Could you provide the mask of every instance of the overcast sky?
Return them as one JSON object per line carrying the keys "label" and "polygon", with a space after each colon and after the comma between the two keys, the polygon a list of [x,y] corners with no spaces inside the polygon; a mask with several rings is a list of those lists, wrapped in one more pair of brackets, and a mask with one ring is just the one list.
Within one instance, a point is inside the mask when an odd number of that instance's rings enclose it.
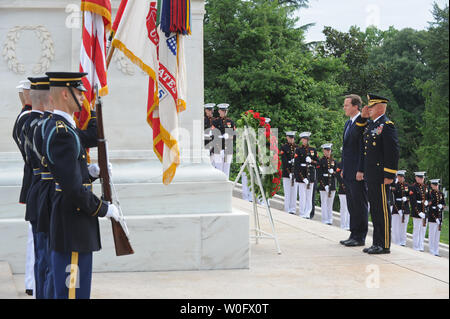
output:
{"label": "overcast sky", "polygon": [[408,27],[420,30],[424,29],[428,26],[428,22],[433,20],[431,12],[433,3],[437,2],[441,8],[450,1],[447,0],[309,0],[309,8],[304,8],[299,10],[298,14],[300,18],[299,25],[311,23],[316,23],[309,30],[306,35],[306,42],[324,40],[324,36],[322,32],[324,26],[330,26],[340,31],[347,32],[352,25],[358,25],[363,31],[369,25],[374,25],[383,30],[388,29],[391,25],[398,29],[402,29]]}

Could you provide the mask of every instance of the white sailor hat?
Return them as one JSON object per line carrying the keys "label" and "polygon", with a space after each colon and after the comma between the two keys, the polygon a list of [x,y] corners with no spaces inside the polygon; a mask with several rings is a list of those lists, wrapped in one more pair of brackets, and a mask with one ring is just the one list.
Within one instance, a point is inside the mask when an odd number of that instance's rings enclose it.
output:
{"label": "white sailor hat", "polygon": [[207,109],[212,109],[217,105],[214,103],[208,103],[204,105],[204,108]]}
{"label": "white sailor hat", "polygon": [[311,132],[304,132],[300,133],[300,138],[309,138],[311,134]]}
{"label": "white sailor hat", "polygon": [[433,184],[439,184],[440,183],[440,179],[433,179],[429,181]]}
{"label": "white sailor hat", "polygon": [[227,110],[230,105],[226,103],[222,103],[217,105],[218,108],[223,110]]}
{"label": "white sailor hat", "polygon": [[31,86],[31,81],[27,80],[22,80],[20,81],[18,86],[16,86],[16,89],[20,90],[19,91],[19,92],[23,92],[24,89],[30,90]]}
{"label": "white sailor hat", "polygon": [[324,144],[320,147],[323,149],[331,149],[332,147],[332,143],[327,143],[325,144]]}
{"label": "white sailor hat", "polygon": [[268,123],[272,120],[270,118],[266,117],[265,119],[265,123]]}
{"label": "white sailor hat", "polygon": [[296,131],[287,131],[286,134],[286,136],[291,137],[295,137]]}
{"label": "white sailor hat", "polygon": [[424,177],[426,173],[425,171],[420,171],[422,172],[417,172],[413,173],[416,174],[414,175],[420,177]]}
{"label": "white sailor hat", "polygon": [[397,172],[397,176],[398,175],[404,176],[406,172],[406,170],[398,170]]}

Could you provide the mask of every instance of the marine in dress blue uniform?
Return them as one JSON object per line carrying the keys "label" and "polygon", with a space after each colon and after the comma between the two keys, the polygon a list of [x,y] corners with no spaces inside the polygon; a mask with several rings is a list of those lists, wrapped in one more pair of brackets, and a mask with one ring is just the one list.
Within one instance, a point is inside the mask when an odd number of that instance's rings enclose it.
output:
{"label": "marine in dress blue uniform", "polygon": [[406,245],[406,239],[407,227],[409,219],[410,211],[410,203],[409,196],[410,186],[406,183],[405,178],[406,170],[399,170],[397,173],[397,182],[391,186],[392,196],[393,194],[392,207],[392,242],[399,245],[404,246]]}
{"label": "marine in dress blue uniform", "polygon": [[233,160],[233,150],[235,135],[235,131],[236,127],[234,122],[231,118],[227,117],[227,113],[229,106],[227,103],[217,104],[219,111],[219,117],[214,119],[212,126],[214,138],[214,164],[216,169],[223,171],[228,179],[230,172],[230,167]]}
{"label": "marine in dress blue uniform", "polygon": [[443,211],[446,205],[444,194],[440,191],[439,187],[440,179],[431,179],[430,202],[428,217],[429,223],[429,232],[428,236],[429,240],[429,252],[435,256],[439,256],[439,247],[441,228],[443,217]]}
{"label": "marine in dress blue uniform", "polygon": [[319,160],[317,166],[318,184],[318,188],[320,192],[322,218],[322,222],[332,226],[333,218],[332,212],[334,199],[336,191],[336,182],[335,178],[336,170],[336,162],[331,154],[332,143],[326,143],[321,146],[324,152],[324,156]]}
{"label": "marine in dress blue uniform", "polygon": [[81,93],[85,91],[81,79],[87,73],[69,72],[48,72],[52,97],[55,102],[55,111],[45,130],[43,148],[48,167],[55,181],[55,191],[50,218],[50,233],[51,267],[54,283],[56,298],[83,299],[90,297],[92,270],[92,253],[101,249],[99,223],[98,218],[107,216],[119,220],[117,208],[112,204],[102,201],[92,193],[92,183],[94,179],[89,173],[86,154],[72,118],[75,111],[79,111],[82,100]]}
{"label": "marine in dress blue uniform", "polygon": [[416,182],[410,188],[411,217],[413,218],[413,249],[419,251],[424,251],[424,242],[426,231],[428,224],[428,210],[431,202],[430,190],[424,182],[426,173],[425,171],[419,171],[415,173],[415,178]]}
{"label": "marine in dress blue uniform", "polygon": [[298,146],[295,142],[295,131],[289,131],[285,133],[288,142],[282,145],[280,149],[280,153],[282,166],[282,173],[284,193],[285,197],[284,202],[284,207],[285,211],[291,214],[296,214],[296,210],[298,191],[298,184],[295,180],[294,169],[294,163],[296,150]]}
{"label": "marine in dress blue uniform", "polygon": [[373,226],[373,243],[370,248],[366,248],[362,251],[372,254],[383,254],[390,253],[391,235],[391,215],[389,199],[390,185],[394,180],[398,169],[399,150],[397,132],[393,122],[389,120],[385,114],[387,104],[389,101],[387,98],[369,93],[367,106],[372,120],[368,121],[363,136],[362,150],[364,153],[364,178],[367,183],[371,217]]}

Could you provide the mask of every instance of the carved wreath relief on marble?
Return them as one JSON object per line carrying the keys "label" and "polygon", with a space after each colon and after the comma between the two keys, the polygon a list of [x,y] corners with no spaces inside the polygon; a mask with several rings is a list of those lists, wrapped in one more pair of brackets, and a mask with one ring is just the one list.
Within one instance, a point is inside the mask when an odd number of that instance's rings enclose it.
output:
{"label": "carved wreath relief on marble", "polygon": [[42,25],[38,25],[36,26],[16,26],[10,29],[6,36],[6,39],[4,44],[2,53],[3,57],[7,63],[9,70],[17,74],[26,74],[25,65],[19,62],[16,55],[16,46],[22,32],[25,31],[33,31],[41,43],[41,54],[38,62],[33,66],[32,73],[35,74],[44,74],[49,68],[51,61],[53,61],[55,56],[54,51],[54,44],[50,32]]}

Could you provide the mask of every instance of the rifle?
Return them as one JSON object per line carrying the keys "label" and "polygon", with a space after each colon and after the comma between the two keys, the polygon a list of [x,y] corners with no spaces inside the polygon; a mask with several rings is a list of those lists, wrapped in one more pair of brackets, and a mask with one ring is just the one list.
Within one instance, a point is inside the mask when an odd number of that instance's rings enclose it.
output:
{"label": "rifle", "polygon": [[[103,119],[102,114],[102,102],[100,97],[98,94],[98,88],[95,84],[96,100],[95,104],[96,106],[98,133],[98,164],[100,168],[100,178],[102,186],[102,198],[106,201],[112,203],[111,180],[108,169],[108,158],[106,141],[104,135]],[[128,238],[128,232],[119,204],[118,207],[121,219],[119,223],[111,218],[113,235],[116,253],[116,256],[128,255],[134,253]]]}

